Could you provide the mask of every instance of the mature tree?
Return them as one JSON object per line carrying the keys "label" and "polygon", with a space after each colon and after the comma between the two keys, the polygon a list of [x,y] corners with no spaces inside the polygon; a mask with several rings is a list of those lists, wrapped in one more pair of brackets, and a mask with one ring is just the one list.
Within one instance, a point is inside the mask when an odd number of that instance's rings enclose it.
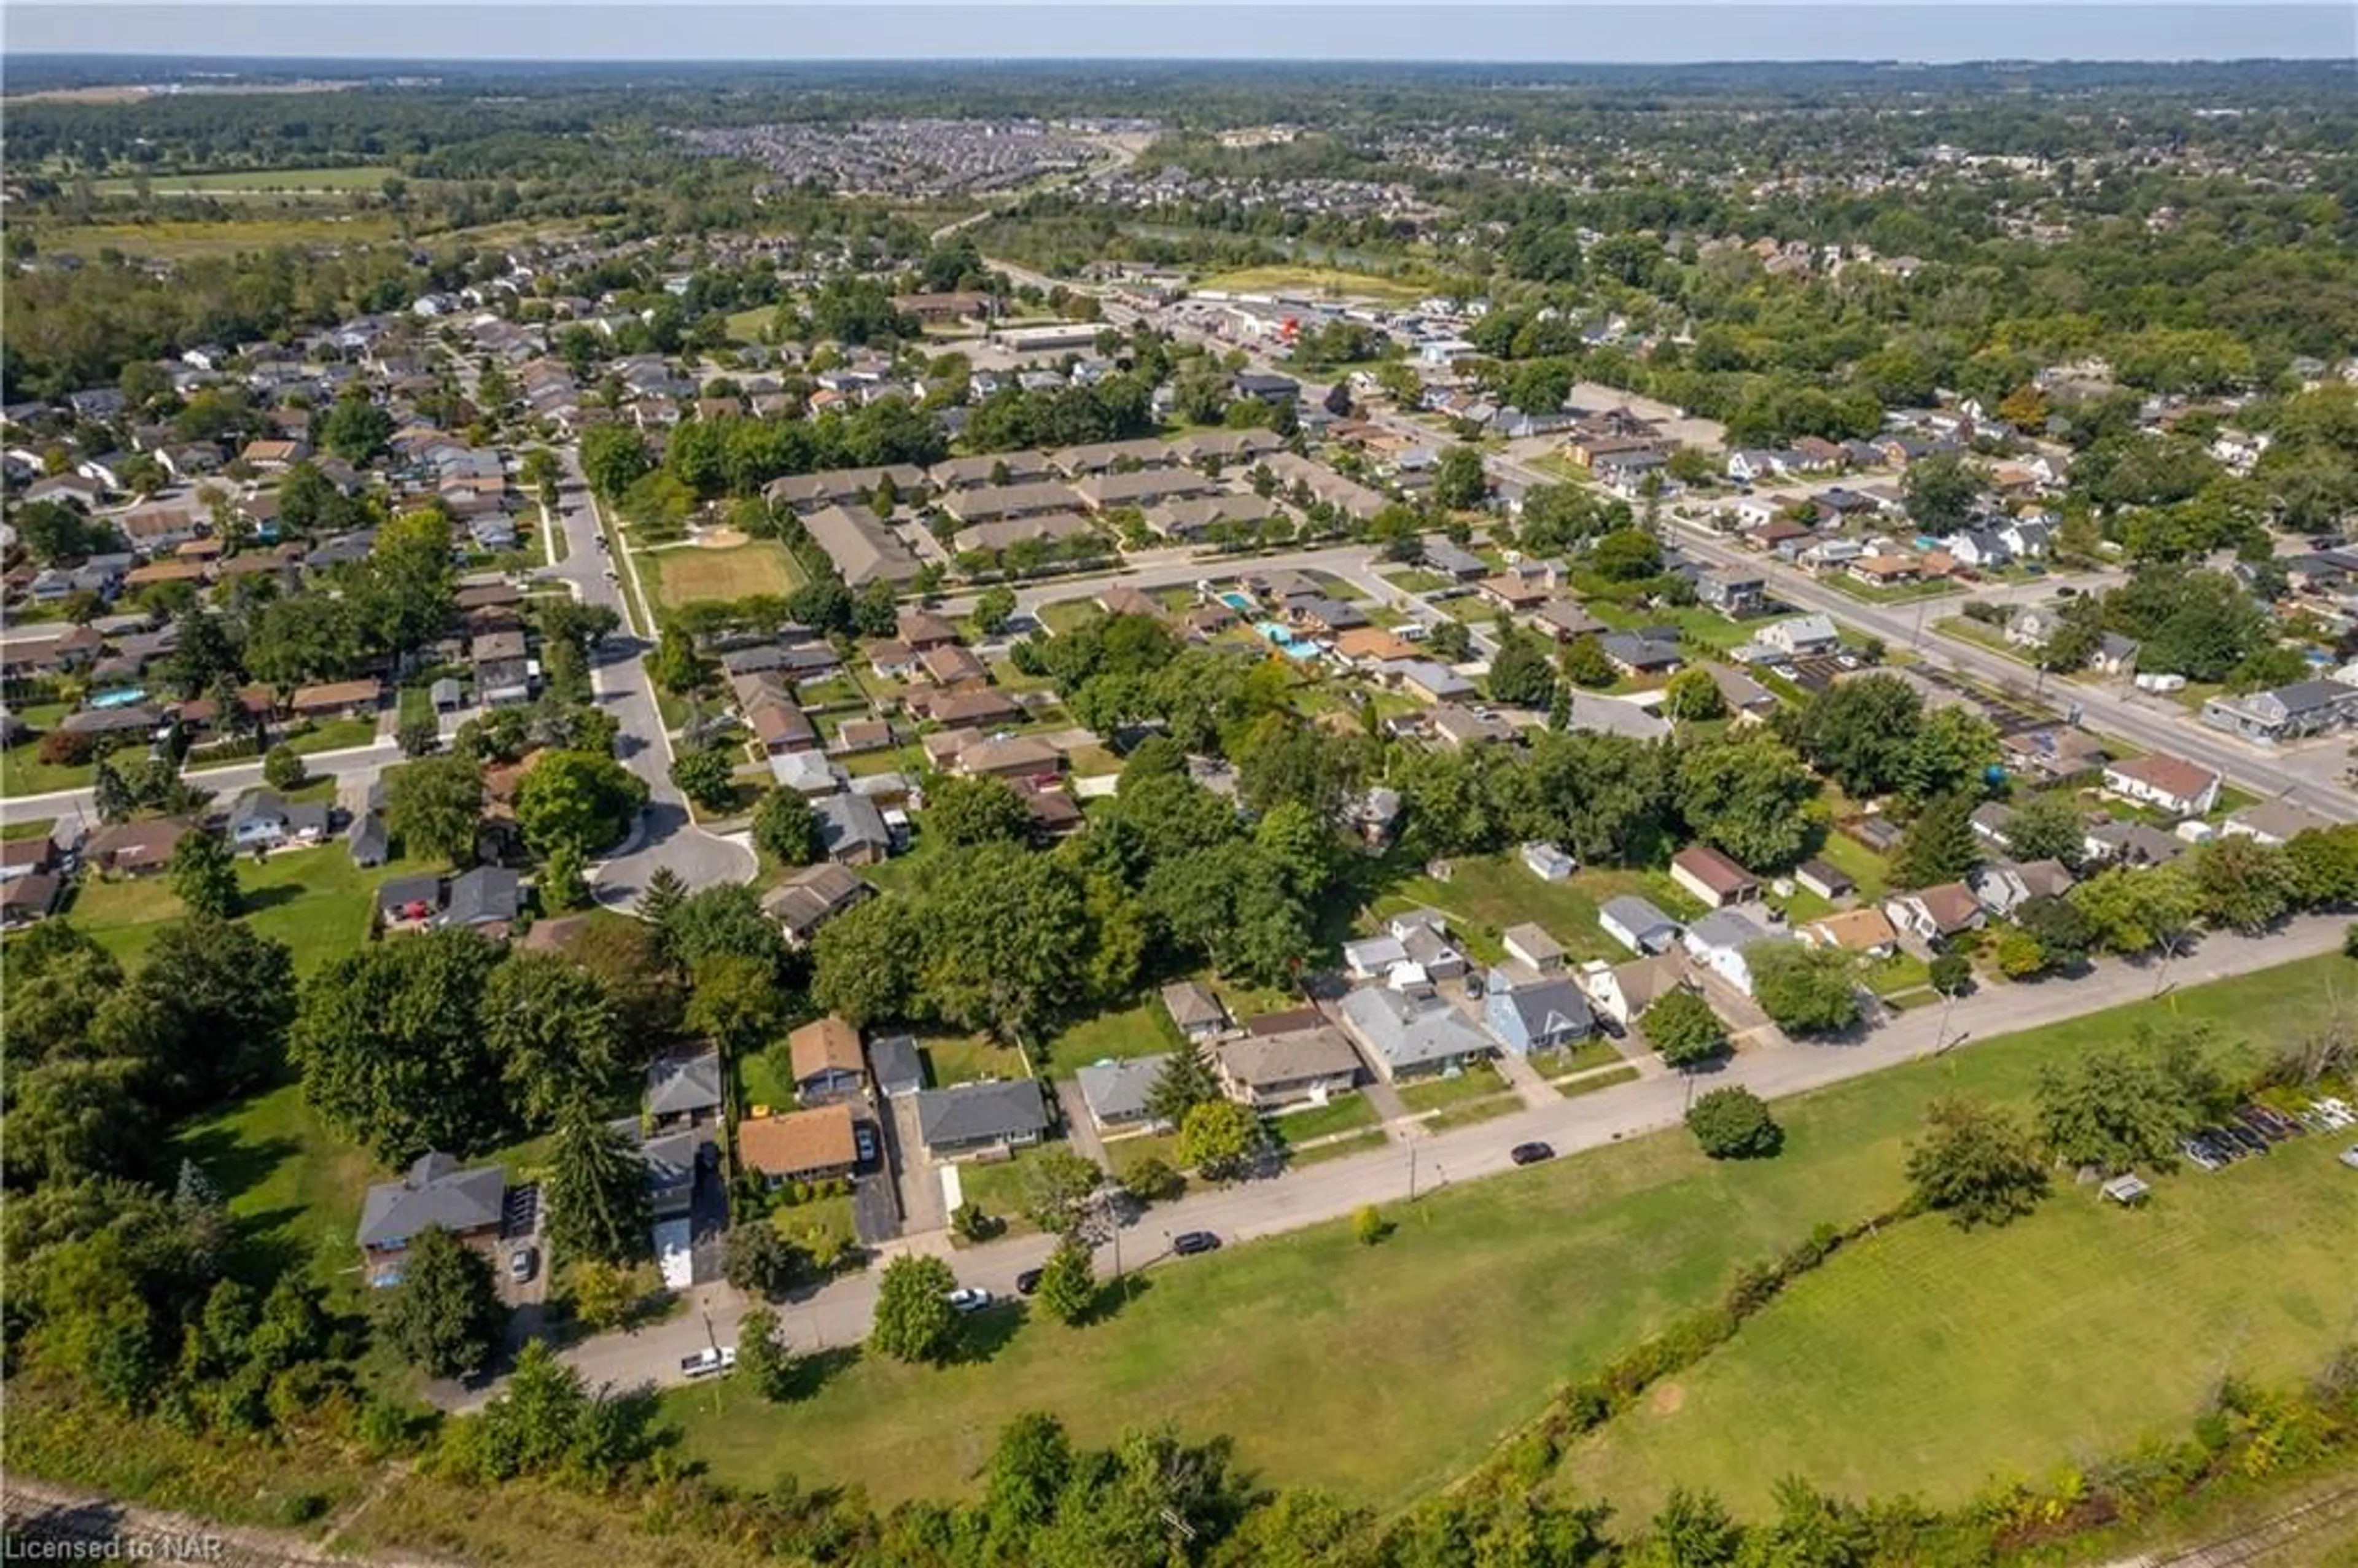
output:
{"label": "mature tree", "polygon": [[1724,695],[1709,669],[1692,667],[1676,672],[1666,684],[1661,711],[1673,721],[1708,721],[1726,717],[1728,710]]}
{"label": "mature tree", "polygon": [[707,747],[681,752],[671,767],[671,781],[699,808],[709,813],[724,810],[735,802],[735,752],[731,747]]}
{"label": "mature tree", "polygon": [[1902,762],[1899,789],[1911,801],[1926,802],[1945,795],[1978,796],[1999,754],[1997,731],[1992,722],[1964,707],[1948,707],[1925,714]]}
{"label": "mature tree", "polygon": [[1675,989],[1646,1009],[1639,1022],[1642,1033],[1667,1066],[1684,1069],[1722,1055],[1728,1046],[1725,1027],[1710,1005],[1696,992]]}
{"label": "mature tree", "polygon": [[[275,1069],[285,1033],[296,1012],[297,990],[290,951],[282,942],[257,935],[244,923],[199,918],[168,923],[157,928],[137,974],[108,998],[91,1022],[91,1041],[103,1050],[144,1056],[148,1064],[148,1091],[173,1105],[194,1107],[253,1087]],[[22,937],[11,945],[11,958],[22,952]],[[11,1020],[14,1023],[17,999],[11,997]]]}
{"label": "mature tree", "polygon": [[1042,1231],[1057,1235],[1067,1235],[1078,1230],[1104,1181],[1104,1173],[1091,1161],[1065,1149],[1051,1149],[1028,1159],[1023,1169],[1022,1213]]}
{"label": "mature tree", "polygon": [[1784,867],[1798,859],[1810,842],[1812,828],[1804,808],[1817,788],[1798,757],[1772,736],[1757,733],[1708,741],[1688,747],[1678,762],[1679,805],[1697,838],[1750,867],[1764,870]]}
{"label": "mature tree", "polygon": [[243,898],[232,852],[222,838],[200,828],[185,833],[172,853],[168,872],[170,886],[189,914],[223,921],[238,914]]}
{"label": "mature tree", "polygon": [[340,396],[320,422],[319,439],[322,447],[357,467],[370,463],[384,451],[395,428],[392,416],[362,393],[354,392]]}
{"label": "mature tree", "polygon": [[264,775],[265,783],[272,788],[282,791],[291,791],[301,787],[308,776],[302,756],[284,743],[270,748],[264,760]]}
{"label": "mature tree", "polygon": [[92,796],[93,812],[101,823],[111,826],[126,821],[136,808],[136,801],[127,782],[111,757],[100,756],[93,764]]}
{"label": "mature tree", "polygon": [[[1581,687],[1598,690],[1614,685],[1619,678],[1619,673],[1603,649],[1600,640],[1593,634],[1579,636],[1564,645],[1558,656],[1558,667],[1563,679]],[[1678,718],[1700,718],[1712,716],[1688,712],[1682,704],[1668,704]],[[1707,672],[1703,676],[1715,700],[1718,695],[1715,685],[1711,685]],[[1675,678],[1697,672],[1689,671]]]}
{"label": "mature tree", "polygon": [[1433,492],[1435,504],[1451,509],[1469,509],[1480,507],[1487,498],[1487,482],[1480,452],[1473,447],[1461,444],[1450,446],[1441,453],[1434,469]]}
{"label": "mature tree", "polygon": [[907,963],[921,938],[916,914],[905,899],[890,895],[864,902],[827,923],[813,940],[812,999],[818,1006],[858,1025],[907,1016],[914,1001],[914,980]]}
{"label": "mature tree", "polygon": [[756,1307],[744,1314],[740,1321],[736,1346],[738,1375],[766,1402],[780,1402],[790,1395],[794,1380],[794,1360],[782,1334],[775,1312],[766,1307]]}
{"label": "mature tree", "polygon": [[1223,1098],[1217,1076],[1201,1043],[1190,1042],[1166,1058],[1148,1093],[1145,1104],[1150,1119],[1175,1129],[1183,1125],[1189,1112],[1196,1107]]}
{"label": "mature tree", "polygon": [[1267,1131],[1253,1108],[1225,1098],[1201,1103],[1189,1109],[1180,1126],[1179,1158],[1209,1180],[1226,1181],[1249,1173],[1268,1148]]}
{"label": "mature tree", "polygon": [[2084,920],[2096,947],[2131,957],[2160,947],[2173,951],[2191,928],[2201,904],[2199,891],[2187,874],[2171,866],[2135,869],[2115,865],[2076,885],[2067,896]]}
{"label": "mature tree", "polygon": [[1793,1034],[1812,1035],[1837,1033],[1855,1023],[1860,1008],[1849,956],[1838,949],[1815,948],[1790,940],[1758,943],[1744,954],[1752,975],[1754,998],[1779,1027]]}
{"label": "mature tree", "polygon": [[1825,687],[1785,722],[1786,730],[1801,753],[1855,799],[1866,799],[1897,788],[1906,780],[1909,758],[1924,718],[1922,700],[1913,687],[1893,675],[1872,674]]}
{"label": "mature tree", "polygon": [[869,1343],[882,1354],[903,1362],[944,1363],[956,1352],[959,1338],[959,1318],[946,1296],[957,1284],[948,1263],[936,1257],[908,1253],[891,1260],[882,1271],[879,1284],[875,1318]]}
{"label": "mature tree", "polygon": [[1902,480],[1902,491],[1911,519],[1922,532],[1941,536],[1957,533],[1972,522],[1985,486],[1980,471],[1956,453],[1943,453],[1925,458],[1909,465]]}
{"label": "mature tree", "polygon": [[2201,849],[2195,860],[2194,881],[2201,916],[2211,924],[2252,935],[2266,931],[2299,903],[2300,892],[2297,872],[2284,851],[2248,836],[2222,837]]}
{"label": "mature tree", "polygon": [[11,1072],[6,1140],[0,1152],[8,1183],[18,1187],[74,1181],[91,1175],[138,1175],[149,1173],[165,1130],[157,1111],[141,1094],[142,1064],[124,1056],[100,1059],[61,1059]]}
{"label": "mature tree", "polygon": [[1971,960],[1965,953],[1949,948],[1935,955],[1928,966],[1928,977],[1934,989],[1942,995],[1952,997],[1962,994],[1971,985],[1974,972]]}
{"label": "mature tree", "polygon": [[576,1100],[559,1119],[549,1158],[547,1236],[552,1249],[563,1257],[623,1266],[642,1261],[652,1255],[651,1219],[645,1166],[626,1139],[596,1114],[587,1100]]}
{"label": "mature tree", "polygon": [[1650,1521],[1629,1563],[1630,1568],[1735,1568],[1745,1533],[1715,1495],[1674,1486]]}
{"label": "mature tree", "polygon": [[614,1011],[616,1027],[622,1039],[642,1051],[675,1034],[679,1029],[684,999],[680,979],[668,961],[659,929],[635,920],[600,920],[584,924],[567,936],[564,955],[599,982]]}
{"label": "mature tree", "polygon": [[2176,1164],[2180,1140],[2222,1108],[2226,1086],[2207,1034],[2197,1029],[2158,1033],[2142,1030],[2129,1044],[2099,1046],[2042,1069],[2038,1081],[2039,1133],[2063,1161],[2114,1173],[2143,1164],[2169,1170]]}
{"label": "mature tree", "polygon": [[995,637],[1004,631],[1015,613],[1018,602],[1014,589],[1004,585],[999,585],[986,589],[978,597],[972,617],[977,633],[985,637]]}
{"label": "mature tree", "polygon": [[805,1249],[784,1234],[768,1216],[741,1217],[725,1233],[723,1249],[724,1277],[732,1287],[746,1293],[775,1301],[807,1280],[813,1272],[812,1260]]}
{"label": "mature tree", "polygon": [[921,978],[926,1000],[936,1015],[961,1027],[986,1029],[1005,1039],[1037,1034],[1071,1008],[1086,990],[1087,972],[1073,961],[1089,944],[1087,911],[1080,880],[1066,863],[1012,844],[993,843],[951,851],[934,861],[915,911],[924,963]]}
{"label": "mature tree", "polygon": [[684,1018],[689,1029],[715,1042],[734,1059],[749,1055],[780,1033],[790,1016],[787,999],[778,985],[773,963],[732,953],[714,953],[693,964],[691,989]]}
{"label": "mature tree", "polygon": [[684,626],[676,622],[665,628],[656,648],[646,660],[649,674],[664,690],[681,696],[702,689],[712,681],[715,666],[699,650],[695,640]]}
{"label": "mature tree", "polygon": [[1980,862],[1980,848],[1972,822],[1972,803],[1963,795],[1951,795],[1939,797],[1926,804],[1909,825],[1889,866],[1892,883],[1896,888],[1914,890],[1958,881]]}
{"label": "mature tree", "polygon": [[1987,1102],[1954,1096],[1936,1101],[1928,1108],[1926,1135],[1909,1149],[1906,1170],[1916,1200],[1922,1207],[1949,1212],[1961,1229],[1983,1224],[2002,1225],[2030,1212],[2048,1189],[2048,1173],[2028,1133],[2010,1111]]}
{"label": "mature tree", "polygon": [[997,778],[949,775],[937,780],[928,791],[923,824],[926,831],[952,848],[998,842],[1025,843],[1032,835],[1032,814],[1011,785]]}
{"label": "mature tree", "polygon": [[2015,808],[2005,821],[2007,852],[2021,862],[2052,859],[2076,870],[2085,854],[2086,837],[2082,812],[2066,793],[2036,794]]}
{"label": "mature tree", "polygon": [[546,1127],[556,1121],[563,1109],[583,1096],[600,1101],[622,1085],[631,1065],[617,1011],[600,980],[568,958],[553,953],[517,951],[492,973],[485,989],[481,1019],[487,1040],[501,1063],[512,1106],[526,1126]]}
{"label": "mature tree", "polygon": [[685,882],[676,871],[668,866],[658,866],[650,875],[636,905],[636,912],[642,922],[668,937],[674,917],[687,897]]}
{"label": "mature tree", "polygon": [[675,962],[692,971],[709,957],[724,954],[756,960],[775,968],[785,955],[778,925],[762,912],[760,896],[749,883],[723,883],[700,889],[680,900],[664,917],[665,938]]}
{"label": "mature tree", "polygon": [[751,822],[751,834],[757,849],[786,868],[798,868],[808,864],[817,856],[819,846],[816,817],[806,798],[796,791],[779,788],[765,792],[755,805]]}
{"label": "mature tree", "polygon": [[473,759],[454,753],[418,759],[386,773],[384,816],[386,829],[413,858],[445,860],[455,866],[468,866],[473,860],[483,806],[482,769]]}
{"label": "mature tree", "polygon": [[387,1296],[377,1324],[389,1344],[406,1362],[434,1378],[459,1377],[484,1367],[498,1347],[507,1314],[499,1302],[489,1260],[438,1227],[431,1227],[410,1239],[402,1265],[402,1281]]}
{"label": "mature tree", "polygon": [[2284,847],[2285,858],[2292,872],[2301,903],[2313,907],[2342,907],[2358,902],[2358,826],[2338,825],[2331,827],[2309,829],[2296,835]]}
{"label": "mature tree", "polygon": [[1085,1322],[1096,1309],[1098,1294],[1091,1252],[1086,1245],[1068,1235],[1062,1239],[1044,1265],[1036,1297],[1051,1316],[1070,1326]]}
{"label": "mature tree", "polygon": [[630,1268],[592,1258],[576,1258],[568,1268],[568,1281],[572,1314],[581,1326],[593,1334],[609,1332],[627,1325],[640,1303],[640,1283]]}
{"label": "mature tree", "polygon": [[1515,630],[1501,637],[1492,661],[1488,678],[1489,693],[1494,700],[1527,708],[1544,708],[1551,703],[1555,687],[1555,678],[1544,643],[1536,636]]}
{"label": "mature tree", "polygon": [[331,1126],[387,1165],[399,1165],[431,1149],[463,1154],[493,1144],[506,1126],[500,1062],[481,1026],[481,998],[501,952],[470,929],[445,928],[338,955],[306,982],[289,1043],[289,1054],[301,1072],[306,1097]]}
{"label": "mature tree", "polygon": [[579,458],[583,474],[598,495],[611,503],[622,495],[651,466],[644,442],[639,432],[628,425],[600,424],[590,427],[581,438]]}
{"label": "mature tree", "polygon": [[584,752],[560,751],[543,753],[517,786],[514,812],[528,845],[543,855],[561,842],[586,853],[607,848],[624,837],[633,817],[647,801],[647,786],[610,756]]}
{"label": "mature tree", "polygon": [[1782,1146],[1782,1130],[1770,1115],[1767,1103],[1747,1087],[1734,1087],[1713,1090],[1698,1098],[1686,1112],[1685,1122],[1705,1153],[1713,1159],[1754,1158],[1775,1155]]}

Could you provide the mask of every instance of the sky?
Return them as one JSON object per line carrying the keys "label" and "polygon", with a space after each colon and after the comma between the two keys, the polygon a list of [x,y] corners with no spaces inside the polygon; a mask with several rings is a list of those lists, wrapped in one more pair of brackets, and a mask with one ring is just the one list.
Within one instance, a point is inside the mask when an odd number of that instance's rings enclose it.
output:
{"label": "sky", "polygon": [[226,5],[198,0],[74,0],[69,5],[0,0],[0,46],[8,54],[84,53],[312,59],[589,61],[1108,59],[1262,59],[1624,63],[1711,60],[1884,59],[1931,62],[1988,59],[2162,60],[2273,58],[2347,59],[2358,54],[2358,5],[2231,0],[2152,5],[2140,0],[2035,5],[1970,0],[1900,0],[1875,5],[1808,5],[1666,0],[1652,5],[1368,4],[1362,0],[1260,5],[1221,0],[1185,5],[1102,0],[1027,5],[852,0],[798,5],[506,4],[481,5],[336,5],[301,0]]}

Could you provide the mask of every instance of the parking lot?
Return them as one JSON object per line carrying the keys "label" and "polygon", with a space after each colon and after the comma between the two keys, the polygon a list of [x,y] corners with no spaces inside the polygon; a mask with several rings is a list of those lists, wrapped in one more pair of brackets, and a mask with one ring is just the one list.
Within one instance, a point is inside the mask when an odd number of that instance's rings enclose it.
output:
{"label": "parking lot", "polygon": [[[2180,1142],[2180,1152],[2196,1169],[2214,1173],[2244,1160],[2267,1154],[2273,1145],[2315,1132],[2322,1134],[2342,1133],[2358,1125],[2358,1115],[2348,1103],[2334,1097],[2314,1100],[2292,1116],[2266,1106],[2245,1104],[2213,1124],[2201,1128]],[[2342,1153],[2342,1162],[2358,1168],[2358,1144]]]}

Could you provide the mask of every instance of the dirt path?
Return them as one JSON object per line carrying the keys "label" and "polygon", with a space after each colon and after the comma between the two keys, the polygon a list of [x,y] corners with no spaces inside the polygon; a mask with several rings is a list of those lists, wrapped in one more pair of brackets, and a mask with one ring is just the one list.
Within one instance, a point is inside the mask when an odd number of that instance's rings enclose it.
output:
{"label": "dirt path", "polygon": [[61,1561],[92,1558],[200,1563],[222,1568],[315,1568],[365,1561],[381,1568],[460,1568],[451,1561],[406,1554],[359,1558],[339,1554],[293,1531],[222,1525],[170,1511],[121,1503],[80,1490],[10,1474],[0,1477],[0,1499],[5,1499],[9,1559],[43,1557]]}

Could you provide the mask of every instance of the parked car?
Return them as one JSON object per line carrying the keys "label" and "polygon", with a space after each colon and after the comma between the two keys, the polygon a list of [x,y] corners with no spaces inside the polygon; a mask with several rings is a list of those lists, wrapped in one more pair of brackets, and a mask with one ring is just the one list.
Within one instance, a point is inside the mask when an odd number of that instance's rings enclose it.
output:
{"label": "parked car", "polygon": [[875,1130],[867,1122],[855,1122],[854,1134],[857,1162],[861,1164],[871,1164],[878,1159],[878,1151]]}
{"label": "parked car", "polygon": [[2353,1145],[2339,1156],[2340,1162],[2345,1165],[2353,1169],[2358,1169],[2358,1145]]}
{"label": "parked car", "polygon": [[954,1310],[963,1314],[978,1312],[990,1306],[994,1299],[990,1292],[981,1287],[956,1287],[947,1292],[946,1298]]}
{"label": "parked car", "polygon": [[1173,1250],[1178,1256],[1192,1256],[1217,1250],[1222,1246],[1219,1238],[1212,1232],[1198,1230],[1180,1233],[1173,1238]]}
{"label": "parked car", "polygon": [[1034,1267],[1023,1271],[1016,1276],[1015,1285],[1019,1294],[1028,1297],[1035,1293],[1044,1277],[1044,1269]]}
{"label": "parked car", "polygon": [[680,1359],[682,1374],[692,1379],[719,1374],[733,1369],[737,1358],[734,1346],[718,1347],[708,1346]]}
{"label": "parked car", "polygon": [[1546,1142],[1534,1141],[1518,1144],[1510,1150],[1510,1160],[1516,1166],[1526,1166],[1552,1159],[1554,1152],[1552,1147]]}
{"label": "parked car", "polygon": [[535,1248],[523,1247],[512,1251],[509,1260],[510,1280],[517,1283],[527,1282],[535,1277],[537,1270],[537,1257]]}
{"label": "parked car", "polygon": [[2200,1139],[2190,1137],[2181,1141],[2180,1150],[2189,1162],[2206,1172],[2214,1172],[2222,1168],[2222,1162],[2212,1155],[2207,1144]]}

